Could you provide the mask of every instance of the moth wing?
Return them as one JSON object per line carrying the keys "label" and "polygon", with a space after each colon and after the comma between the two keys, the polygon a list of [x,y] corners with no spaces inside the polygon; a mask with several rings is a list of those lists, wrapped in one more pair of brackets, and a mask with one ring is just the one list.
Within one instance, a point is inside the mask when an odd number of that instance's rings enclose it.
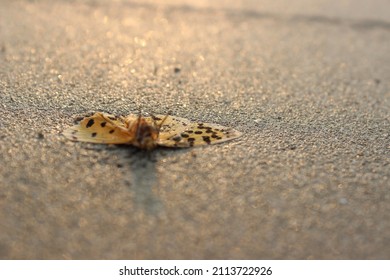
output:
{"label": "moth wing", "polygon": [[[130,114],[125,117],[120,117],[120,121],[123,122],[123,126],[124,125],[128,128],[132,123],[138,121],[139,115],[131,114]],[[146,118],[142,117],[144,119],[149,119],[149,117]]]}
{"label": "moth wing", "polygon": [[231,140],[240,137],[242,133],[234,129],[220,125],[211,123],[196,122],[192,122],[187,119],[171,116],[168,117],[161,127],[159,138],[157,142],[159,146],[174,147],[182,147],[182,148],[195,146],[215,144]]}
{"label": "moth wing", "polygon": [[125,118],[121,117],[116,117],[112,115],[104,113],[98,112],[93,115],[89,117],[86,117],[78,124],[66,129],[63,133],[65,137],[73,141],[88,142],[93,143],[116,144],[123,144],[131,142],[133,137],[129,132],[127,128],[127,123]]}

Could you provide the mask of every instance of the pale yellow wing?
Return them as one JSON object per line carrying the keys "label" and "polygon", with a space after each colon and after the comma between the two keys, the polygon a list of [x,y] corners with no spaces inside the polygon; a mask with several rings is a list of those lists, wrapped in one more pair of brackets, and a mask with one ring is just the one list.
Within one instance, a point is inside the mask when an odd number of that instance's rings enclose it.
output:
{"label": "pale yellow wing", "polygon": [[89,117],[86,117],[78,124],[68,128],[62,134],[67,138],[73,141],[88,142],[93,143],[116,144],[126,144],[131,142],[134,136],[129,134],[128,127],[128,123],[125,118],[121,117],[116,117],[112,115],[100,112],[98,112],[93,115]]}
{"label": "pale yellow wing", "polygon": [[[212,123],[192,122],[188,119],[172,116],[168,116],[161,125],[159,137],[157,141],[158,145],[169,147],[190,147],[194,146],[215,144],[231,140],[240,137],[242,133],[231,128]],[[166,117],[163,115],[157,115],[157,124],[160,125],[159,121],[163,120]]]}

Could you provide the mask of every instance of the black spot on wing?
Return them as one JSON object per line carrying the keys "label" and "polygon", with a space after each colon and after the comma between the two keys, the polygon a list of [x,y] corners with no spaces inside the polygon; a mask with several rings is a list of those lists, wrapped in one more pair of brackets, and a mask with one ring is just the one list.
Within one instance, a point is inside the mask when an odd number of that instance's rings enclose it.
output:
{"label": "black spot on wing", "polygon": [[211,140],[209,136],[202,136],[203,141],[204,141],[208,144],[212,143],[211,142]]}
{"label": "black spot on wing", "polygon": [[96,137],[97,133],[95,132],[91,134],[91,137]]}
{"label": "black spot on wing", "polygon": [[194,146],[195,138],[190,137],[190,138],[187,139],[189,144],[191,147]]}
{"label": "black spot on wing", "polygon": [[94,120],[92,119],[90,119],[86,125],[86,128],[92,127],[94,124]]}
{"label": "black spot on wing", "polygon": [[177,135],[171,138],[171,139],[176,142],[178,142],[183,138],[181,136]]}
{"label": "black spot on wing", "polygon": [[211,137],[218,140],[222,139],[222,137],[221,137],[214,133],[214,134],[211,135]]}
{"label": "black spot on wing", "polygon": [[106,126],[106,122],[102,122],[100,125],[101,127],[105,127]]}

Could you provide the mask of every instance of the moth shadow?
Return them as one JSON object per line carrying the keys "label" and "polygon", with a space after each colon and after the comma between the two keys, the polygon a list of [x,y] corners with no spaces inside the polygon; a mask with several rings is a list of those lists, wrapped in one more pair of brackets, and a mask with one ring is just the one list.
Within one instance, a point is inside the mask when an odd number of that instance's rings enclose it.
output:
{"label": "moth shadow", "polygon": [[118,146],[118,151],[122,156],[122,162],[121,167],[124,173],[125,181],[128,186],[130,191],[134,194],[133,202],[136,209],[142,210],[147,214],[155,216],[162,214],[164,211],[164,206],[161,200],[158,196],[158,192],[160,185],[157,167],[158,163],[161,159],[162,154],[158,149],[153,151],[146,151],[131,147]]}

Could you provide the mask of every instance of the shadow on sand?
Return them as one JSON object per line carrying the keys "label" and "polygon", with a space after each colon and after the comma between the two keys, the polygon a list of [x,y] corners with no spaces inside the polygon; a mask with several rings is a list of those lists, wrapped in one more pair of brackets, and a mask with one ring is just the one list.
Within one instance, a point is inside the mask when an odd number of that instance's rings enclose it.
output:
{"label": "shadow on sand", "polygon": [[120,148],[121,152],[127,153],[123,160],[123,170],[125,180],[129,187],[129,190],[134,193],[134,197],[133,204],[136,209],[143,210],[146,214],[156,216],[164,212],[164,206],[156,193],[160,185],[157,167],[158,162],[167,154],[159,149],[149,152],[133,148],[125,147],[127,148]]}

